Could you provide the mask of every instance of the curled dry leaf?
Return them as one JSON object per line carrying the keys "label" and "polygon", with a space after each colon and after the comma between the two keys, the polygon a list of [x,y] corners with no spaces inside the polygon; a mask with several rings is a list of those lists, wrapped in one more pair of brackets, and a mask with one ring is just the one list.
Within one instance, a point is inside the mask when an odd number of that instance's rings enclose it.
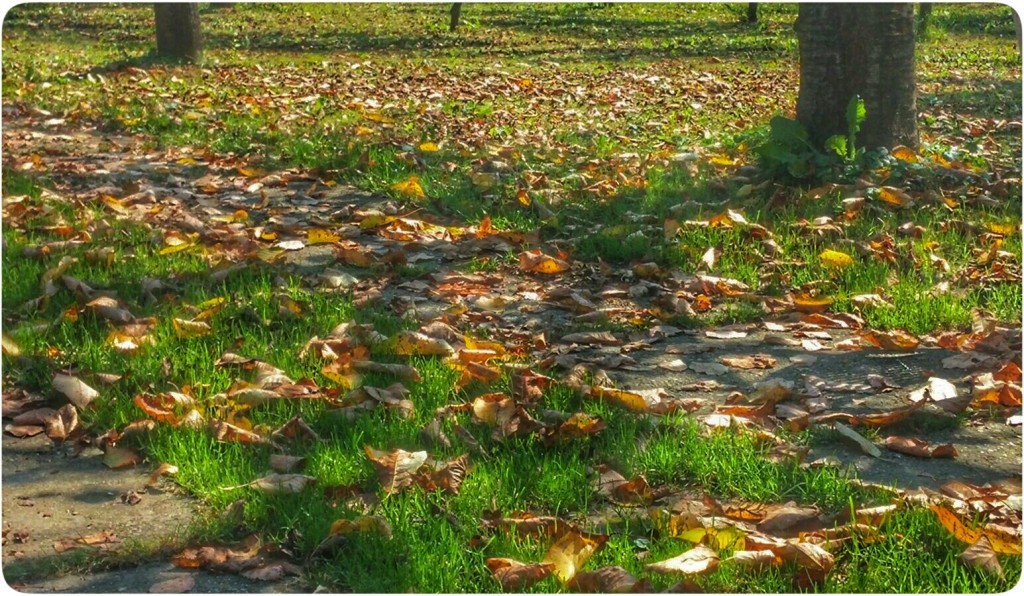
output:
{"label": "curled dry leaf", "polygon": [[156,485],[160,477],[164,475],[173,475],[177,474],[179,470],[177,466],[172,464],[163,463],[158,466],[148,478],[146,483],[146,487],[151,487]]}
{"label": "curled dry leaf", "polygon": [[390,539],[392,535],[392,530],[387,520],[379,516],[363,516],[355,519],[339,519],[332,523],[329,531],[329,535],[342,535],[358,533],[363,533],[376,534]]}
{"label": "curled dry leaf", "polygon": [[211,420],[208,426],[210,430],[218,441],[227,442],[236,442],[248,444],[273,445],[272,442],[260,435],[223,421],[219,420]]}
{"label": "curled dry leaf", "polygon": [[394,494],[415,482],[414,476],[427,460],[428,456],[426,451],[409,452],[399,449],[388,452],[379,451],[367,445],[363,448],[377,471],[379,481],[386,494]]}
{"label": "curled dry leaf", "polygon": [[103,458],[103,463],[108,467],[112,469],[122,469],[134,466],[140,462],[142,458],[139,454],[132,450],[124,447],[116,446],[108,446]]}
{"label": "curled dry leaf", "polygon": [[704,545],[699,545],[675,557],[645,566],[646,570],[659,573],[679,573],[687,575],[699,575],[708,573],[717,569],[719,562],[719,557],[718,553]]}
{"label": "curled dry leaf", "polygon": [[719,376],[728,372],[728,368],[722,364],[715,362],[692,362],[688,367],[695,372],[712,376]]}
{"label": "curled dry leaf", "polygon": [[945,411],[954,414],[962,412],[971,403],[971,395],[959,396],[956,387],[950,382],[939,377],[930,377],[926,386],[912,391],[909,396],[912,403],[928,399],[936,405]]}
{"label": "curled dry leaf", "polygon": [[[469,470],[469,459],[466,453],[450,461],[442,463],[436,462],[427,465],[427,471],[419,473],[415,482],[428,491],[440,490],[457,495],[464,479]],[[434,469],[429,469],[432,464]]]}
{"label": "curled dry leaf", "polygon": [[608,331],[593,331],[589,332],[584,332],[568,334],[562,337],[561,343],[573,343],[591,345],[597,345],[616,346],[620,345],[624,342]]}
{"label": "curled dry leaf", "polygon": [[319,441],[320,437],[298,414],[279,428],[274,431],[271,435],[273,439],[282,439],[306,441]]}
{"label": "curled dry leaf", "polygon": [[209,324],[203,321],[194,321],[177,318],[173,318],[172,323],[176,336],[180,339],[188,339],[198,337],[207,336],[212,333],[212,329]]}
{"label": "curled dry leaf", "polygon": [[519,259],[519,265],[520,269],[526,272],[548,274],[555,274],[562,273],[570,269],[569,263],[563,259],[549,256],[543,254],[540,249],[534,249],[520,254]]}
{"label": "curled dry leaf", "polygon": [[628,506],[638,506],[650,504],[654,497],[653,493],[645,478],[641,475],[629,481],[618,472],[606,465],[603,464],[597,467],[600,474],[597,487],[598,493],[615,503]]}
{"label": "curled dry leaf", "polygon": [[501,585],[505,592],[520,592],[551,575],[555,568],[554,563],[541,563],[527,564],[508,558],[488,558],[486,564],[493,576]]}
{"label": "curled dry leaf", "polygon": [[252,535],[241,541],[236,547],[221,545],[212,545],[188,548],[172,557],[171,561],[175,566],[194,569],[203,568],[236,573],[252,566],[258,561],[256,557],[260,549],[260,542],[257,536]]}
{"label": "curled dry leaf", "polygon": [[544,556],[543,563],[553,564],[555,574],[562,583],[568,582],[593,554],[602,548],[608,539],[608,535],[600,535],[586,534],[573,529],[566,532],[557,540],[553,543]]}
{"label": "curled dry leaf", "polygon": [[890,450],[921,458],[954,458],[958,456],[956,448],[951,444],[939,445],[933,448],[926,442],[919,439],[894,436],[886,437],[885,446]]}
{"label": "curled dry leaf", "polygon": [[919,340],[914,336],[902,330],[895,330],[888,332],[884,332],[876,330],[872,330],[859,334],[860,339],[874,346],[885,350],[908,351],[916,349],[919,344]]}
{"label": "curled dry leaf", "polygon": [[454,350],[449,343],[441,339],[433,338],[419,332],[408,331],[397,334],[395,346],[395,354],[409,356],[413,355],[428,356],[450,356],[454,354]]}
{"label": "curled dry leaf", "polygon": [[79,421],[77,411],[73,404],[66,404],[59,409],[45,423],[47,437],[54,441],[63,441],[69,438],[78,428]]}
{"label": "curled dry leaf", "polygon": [[311,476],[299,474],[270,474],[246,484],[230,487],[226,487],[221,490],[231,490],[250,486],[268,494],[292,494],[301,492],[306,488],[316,483],[316,479]]}
{"label": "curled dry leaf", "polygon": [[568,582],[567,587],[572,590],[585,593],[635,593],[647,591],[643,585],[647,580],[642,582],[620,566],[609,566],[592,571],[578,573]]}
{"label": "curled dry leaf", "polygon": [[115,323],[124,324],[131,323],[136,318],[115,299],[105,296],[101,296],[84,305],[98,316],[102,318]]}
{"label": "curled dry leaf", "polygon": [[91,402],[100,396],[98,392],[77,378],[73,376],[63,373],[56,373],[53,379],[52,385],[54,389],[68,398],[70,402],[80,409],[84,409],[88,407]]}
{"label": "curled dry leaf", "polygon": [[394,375],[400,379],[415,382],[421,381],[421,377],[416,368],[405,364],[397,363],[380,363],[364,360],[355,360],[351,362],[351,367],[357,371],[367,373],[382,373]]}
{"label": "curled dry leaf", "polygon": [[732,556],[725,560],[726,563],[731,563],[743,568],[758,571],[770,567],[776,567],[781,566],[783,562],[781,558],[768,548],[764,550],[747,550],[735,551]]}
{"label": "curled dry leaf", "polygon": [[1004,573],[995,551],[993,549],[989,539],[985,536],[981,536],[975,544],[969,547],[960,555],[960,559],[964,564],[1000,579],[1004,579]]}

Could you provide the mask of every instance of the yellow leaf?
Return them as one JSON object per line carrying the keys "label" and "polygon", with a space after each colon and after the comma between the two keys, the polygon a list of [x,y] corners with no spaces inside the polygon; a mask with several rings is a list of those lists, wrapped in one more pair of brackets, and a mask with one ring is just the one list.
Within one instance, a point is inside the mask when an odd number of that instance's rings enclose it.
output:
{"label": "yellow leaf", "polygon": [[422,333],[409,331],[397,334],[397,341],[395,345],[395,353],[399,355],[432,355],[449,356],[454,354],[454,349],[446,341],[430,337]]}
{"label": "yellow leaf", "polygon": [[119,200],[112,196],[106,195],[102,195],[101,200],[105,205],[115,212],[123,214],[131,210]]}
{"label": "yellow leaf", "polygon": [[164,248],[157,253],[162,256],[176,253],[181,252],[190,248],[194,246],[194,244],[181,244],[169,246]]}
{"label": "yellow leaf", "polygon": [[420,144],[418,148],[420,152],[425,153],[434,153],[440,150],[437,144],[432,142],[425,142]]}
{"label": "yellow leaf", "polygon": [[411,176],[403,181],[391,185],[391,189],[395,191],[401,195],[421,200],[426,198],[425,192],[419,182],[417,176]]}
{"label": "yellow leaf", "polygon": [[1017,230],[1017,226],[1010,224],[1003,224],[993,223],[989,222],[986,226],[990,232],[1004,236],[1009,236],[1015,234]]}
{"label": "yellow leaf", "polygon": [[320,228],[313,228],[308,230],[307,235],[307,245],[333,243],[338,242],[341,238],[328,230]]}
{"label": "yellow leaf", "polygon": [[899,207],[906,207],[913,203],[913,198],[905,192],[897,188],[889,186],[884,186],[880,188],[878,193],[879,199],[886,203]]}
{"label": "yellow leaf", "polygon": [[998,553],[1019,555],[1023,552],[1018,538],[1003,535],[989,528],[970,529],[962,523],[956,513],[941,505],[934,504],[929,507],[937,516],[940,523],[957,539],[967,544],[976,544],[982,536],[988,538],[993,550]]}
{"label": "yellow leaf", "polygon": [[516,196],[517,201],[524,206],[531,206],[532,201],[528,193],[525,189],[518,189]]}
{"label": "yellow leaf", "polygon": [[362,533],[378,534],[390,538],[392,534],[391,527],[384,518],[377,516],[363,516],[354,520],[346,519],[339,519],[332,523],[328,535]]}
{"label": "yellow leaf", "polygon": [[358,136],[365,136],[373,134],[373,130],[367,127],[359,125],[355,130],[355,134]]}
{"label": "yellow leaf", "polygon": [[710,162],[714,165],[720,167],[729,167],[735,165],[735,160],[724,155],[716,155],[711,157]]}
{"label": "yellow leaf", "polygon": [[185,339],[210,335],[212,331],[211,327],[206,323],[201,321],[191,321],[177,318],[173,318],[172,322],[176,335],[180,338]]}
{"label": "yellow leaf", "polygon": [[822,263],[825,267],[836,269],[845,269],[853,264],[853,260],[851,256],[845,253],[829,249],[822,252],[819,256]]}
{"label": "yellow leaf", "polygon": [[812,296],[805,294],[793,294],[791,296],[796,310],[803,312],[821,312],[827,309],[833,303],[833,299],[829,297],[816,296]]}
{"label": "yellow leaf", "polygon": [[746,535],[743,531],[731,526],[719,528],[696,528],[682,532],[677,536],[680,538],[696,544],[706,544],[711,546],[718,550],[725,550],[735,548],[737,544],[741,545]]}
{"label": "yellow leaf", "polygon": [[570,269],[570,265],[563,260],[545,255],[538,249],[520,253],[519,262],[520,268],[524,271],[537,273],[552,274],[562,273]]}
{"label": "yellow leaf", "polygon": [[561,582],[568,582],[593,554],[603,546],[608,537],[604,535],[585,535],[572,530],[565,534],[551,546],[541,562],[554,565],[554,573]]}
{"label": "yellow leaf", "polygon": [[892,149],[891,153],[895,158],[908,163],[916,163],[918,160],[917,154],[911,149],[900,144]]}

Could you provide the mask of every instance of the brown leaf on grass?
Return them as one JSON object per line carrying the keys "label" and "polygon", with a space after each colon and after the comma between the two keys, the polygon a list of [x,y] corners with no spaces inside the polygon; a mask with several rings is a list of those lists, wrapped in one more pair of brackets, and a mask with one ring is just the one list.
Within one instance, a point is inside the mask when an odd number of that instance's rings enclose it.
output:
{"label": "brown leaf on grass", "polygon": [[69,401],[79,409],[86,409],[92,401],[99,397],[99,393],[94,389],[90,387],[76,377],[63,373],[56,373],[52,381],[52,385],[55,390],[67,397]]}
{"label": "brown leaf on grass", "polygon": [[305,441],[319,441],[320,437],[298,414],[283,425],[272,432],[271,439],[281,439]]}
{"label": "brown leaf on grass", "polygon": [[772,368],[778,363],[776,359],[767,354],[754,354],[737,357],[723,357],[718,360],[724,364],[733,368],[748,369],[765,369]]}
{"label": "brown leaf on grass", "polygon": [[952,444],[946,444],[937,446],[933,448],[926,442],[919,439],[894,436],[886,437],[885,446],[890,450],[921,458],[954,458],[958,456],[958,452]]}
{"label": "brown leaf on grass", "polygon": [[174,426],[178,425],[180,421],[175,409],[189,409],[195,405],[195,400],[190,396],[176,392],[168,392],[153,396],[148,394],[138,394],[133,399],[134,404],[154,420]]}
{"label": "brown leaf on grass", "polygon": [[355,370],[360,372],[381,373],[394,375],[400,379],[415,382],[421,382],[421,377],[416,368],[405,364],[395,363],[381,363],[364,360],[352,360],[351,367]]}
{"label": "brown leaf on grass", "polygon": [[507,592],[521,592],[552,574],[555,568],[554,563],[539,563],[527,564],[508,558],[488,558],[486,564],[493,576],[501,585],[503,590]]}
{"label": "brown leaf on grass", "polygon": [[115,299],[107,296],[101,296],[84,305],[98,316],[112,322],[122,324],[131,323],[136,318]]}
{"label": "brown leaf on grass", "polygon": [[575,413],[557,427],[550,427],[545,430],[544,438],[546,446],[559,442],[563,442],[578,438],[597,434],[607,427],[606,423],[598,417],[582,413]]}
{"label": "brown leaf on grass", "polygon": [[237,442],[247,444],[274,445],[271,441],[262,436],[229,423],[219,420],[211,420],[208,426],[216,440],[224,442]]}
{"label": "brown leaf on grass", "polygon": [[566,584],[569,589],[585,593],[634,593],[647,592],[649,587],[645,584],[647,580],[639,580],[623,568],[618,566],[608,566],[593,571],[579,572]]}
{"label": "brown leaf on grass", "polygon": [[993,549],[992,545],[986,536],[981,536],[975,544],[969,547],[960,555],[960,559],[965,565],[979,570],[984,573],[991,575],[1000,579],[1004,579],[1004,573],[995,551]]}
{"label": "brown leaf on grass", "polygon": [[230,487],[225,487],[221,490],[232,490],[245,487],[252,487],[267,494],[293,494],[301,492],[308,487],[316,483],[316,479],[311,476],[299,474],[282,474],[272,473],[246,484]]}
{"label": "brown leaf on grass", "polygon": [[645,478],[641,475],[629,481],[619,473],[605,464],[600,464],[597,469],[600,475],[597,486],[598,493],[615,503],[627,506],[639,506],[648,505],[654,500],[654,495]]}
{"label": "brown leaf on grass", "polygon": [[916,349],[919,344],[919,340],[914,336],[904,331],[898,329],[887,332],[876,330],[870,330],[857,335],[860,339],[878,348],[887,350],[904,351],[908,351]]}
{"label": "brown leaf on grass", "polygon": [[389,524],[385,518],[378,516],[362,516],[355,519],[339,519],[332,523],[329,530],[329,535],[341,535],[359,533],[376,534],[390,539],[392,535],[392,530]]}
{"label": "brown leaf on grass", "polygon": [[552,274],[557,274],[562,273],[571,269],[569,263],[561,258],[551,257],[542,253],[540,249],[536,249],[524,252],[519,255],[519,266],[522,271],[533,273]]}
{"label": "brown leaf on grass", "polygon": [[622,407],[633,412],[644,413],[649,411],[650,405],[644,395],[637,392],[613,388],[594,386],[591,390],[591,394],[594,398],[609,402]]}
{"label": "brown leaf on grass", "polygon": [[553,571],[561,582],[568,582],[593,554],[602,548],[608,539],[607,535],[586,534],[573,529],[565,533],[550,546],[543,559],[542,563],[548,563],[554,566]]}
{"label": "brown leaf on grass", "polygon": [[645,566],[645,570],[660,573],[679,573],[687,575],[699,575],[708,573],[717,569],[719,562],[719,557],[718,553],[704,545],[698,545],[675,557]]}
{"label": "brown leaf on grass", "polygon": [[425,451],[409,452],[399,449],[388,452],[379,451],[365,444],[364,450],[377,471],[379,481],[386,494],[394,494],[417,481],[415,475],[426,462],[429,454]]}
{"label": "brown leaf on grass", "polygon": [[791,504],[786,504],[770,512],[757,526],[758,531],[779,536],[795,536],[801,532],[813,531],[822,528],[822,520],[818,510],[813,508],[801,507]]}
{"label": "brown leaf on grass", "polygon": [[550,385],[553,380],[549,377],[535,373],[530,370],[522,370],[511,375],[511,396],[521,403],[532,403],[540,400],[543,395],[543,391]]}
{"label": "brown leaf on grass", "polygon": [[759,571],[769,567],[780,567],[784,561],[770,549],[764,550],[743,550],[735,551],[731,557],[727,558],[724,562],[733,564],[745,569]]}
{"label": "brown leaf on grass", "polygon": [[816,581],[821,581],[827,573],[831,570],[835,563],[834,557],[818,545],[807,542],[788,542],[783,546],[773,550],[784,561],[794,561],[798,568],[812,572],[812,578]]}
{"label": "brown leaf on grass", "polygon": [[[458,495],[462,484],[469,469],[469,461],[467,453],[445,463],[435,462],[427,465],[427,470],[419,473],[415,482],[429,492],[439,490]],[[429,469],[432,465],[434,469]]]}

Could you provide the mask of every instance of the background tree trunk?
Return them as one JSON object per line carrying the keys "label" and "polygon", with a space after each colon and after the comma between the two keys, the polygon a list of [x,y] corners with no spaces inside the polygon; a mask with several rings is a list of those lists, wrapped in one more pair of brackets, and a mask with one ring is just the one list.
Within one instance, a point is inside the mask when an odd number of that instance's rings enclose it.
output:
{"label": "background tree trunk", "polygon": [[800,4],[796,29],[799,42],[800,64],[800,82],[796,117],[808,131],[811,140],[819,149],[832,134],[847,134],[846,111],[852,97],[858,95],[864,99],[867,115],[856,141],[857,146],[863,148],[891,147],[900,144],[916,148],[919,142],[916,121],[916,87],[914,49],[914,4]]}
{"label": "background tree trunk", "polygon": [[202,49],[202,37],[197,3],[154,3],[157,46],[157,53],[162,56],[196,62],[200,60]]}
{"label": "background tree trunk", "polygon": [[747,6],[747,23],[758,23],[758,3],[750,2]]}
{"label": "background tree trunk", "polygon": [[460,22],[462,4],[461,2],[457,2],[452,4],[450,11],[450,21],[449,28],[450,32],[456,31]]}

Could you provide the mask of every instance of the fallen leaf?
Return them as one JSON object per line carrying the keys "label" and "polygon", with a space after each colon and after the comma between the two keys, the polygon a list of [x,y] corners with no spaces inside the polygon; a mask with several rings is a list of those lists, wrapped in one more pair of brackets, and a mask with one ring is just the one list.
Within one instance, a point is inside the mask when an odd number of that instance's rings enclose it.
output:
{"label": "fallen leaf", "polygon": [[103,463],[108,467],[112,469],[121,469],[134,466],[141,461],[141,456],[134,451],[125,447],[115,446],[108,446],[103,458]]}
{"label": "fallen leaf", "polygon": [[524,252],[519,255],[519,265],[520,269],[526,272],[548,274],[555,274],[562,273],[570,269],[569,263],[561,259],[545,255],[538,249]]}
{"label": "fallen leaf", "polygon": [[733,368],[748,369],[765,369],[772,368],[778,363],[776,359],[767,354],[755,354],[746,356],[732,357],[723,357],[718,360],[724,364]]}
{"label": "fallen leaf", "polygon": [[364,450],[377,471],[379,481],[386,494],[393,494],[414,483],[415,479],[414,475],[426,462],[428,455],[426,451],[409,452],[399,449],[388,452],[378,451],[366,445]]}
{"label": "fallen leaf", "polygon": [[981,536],[976,543],[968,548],[960,555],[960,559],[964,564],[1000,579],[1004,579],[1004,573],[997,556],[990,542],[987,537]]}
{"label": "fallen leaf", "polygon": [[548,549],[541,563],[553,564],[553,571],[560,581],[564,583],[569,581],[594,553],[602,547],[608,539],[608,535],[591,535],[569,530]]}
{"label": "fallen leaf", "polygon": [[596,570],[577,573],[566,585],[569,589],[585,593],[622,593],[620,594],[643,592],[647,590],[639,589],[639,584],[643,583],[623,568],[618,566],[608,566]]}
{"label": "fallen leaf", "polygon": [[876,458],[881,457],[881,451],[876,445],[862,436],[851,428],[840,422],[834,422],[833,427],[839,434],[852,441],[865,453]]}
{"label": "fallen leaf", "polygon": [[719,556],[717,552],[703,545],[699,545],[677,556],[660,562],[645,565],[645,570],[660,573],[680,573],[688,575],[698,575],[708,573],[717,569],[719,562]]}
{"label": "fallen leaf", "polygon": [[520,592],[551,575],[555,568],[554,563],[543,563],[525,564],[509,558],[490,558],[485,561],[492,574],[506,592]]}
{"label": "fallen leaf", "polygon": [[178,467],[175,465],[164,463],[158,466],[148,478],[146,483],[146,487],[151,487],[156,485],[160,477],[164,475],[174,475],[178,473]]}
{"label": "fallen leaf", "polygon": [[183,575],[156,583],[150,586],[148,593],[183,593],[188,592],[194,587],[195,579],[192,575]]}
{"label": "fallen leaf", "polygon": [[958,456],[958,453],[954,446],[950,444],[940,445],[933,448],[926,442],[915,438],[907,438],[894,435],[886,438],[885,445],[888,449],[894,451],[917,457],[928,458],[954,458]]}
{"label": "fallen leaf", "polygon": [[831,269],[845,269],[853,264],[853,260],[851,256],[842,252],[829,249],[820,253],[819,258],[824,266]]}
{"label": "fallen leaf", "polygon": [[90,387],[76,377],[63,373],[56,373],[51,384],[55,390],[64,395],[80,410],[87,408],[89,404],[99,396],[99,393],[94,389]]}
{"label": "fallen leaf", "polygon": [[424,200],[426,196],[417,176],[411,176],[404,180],[391,185],[390,189],[394,191],[400,195],[418,200]]}

